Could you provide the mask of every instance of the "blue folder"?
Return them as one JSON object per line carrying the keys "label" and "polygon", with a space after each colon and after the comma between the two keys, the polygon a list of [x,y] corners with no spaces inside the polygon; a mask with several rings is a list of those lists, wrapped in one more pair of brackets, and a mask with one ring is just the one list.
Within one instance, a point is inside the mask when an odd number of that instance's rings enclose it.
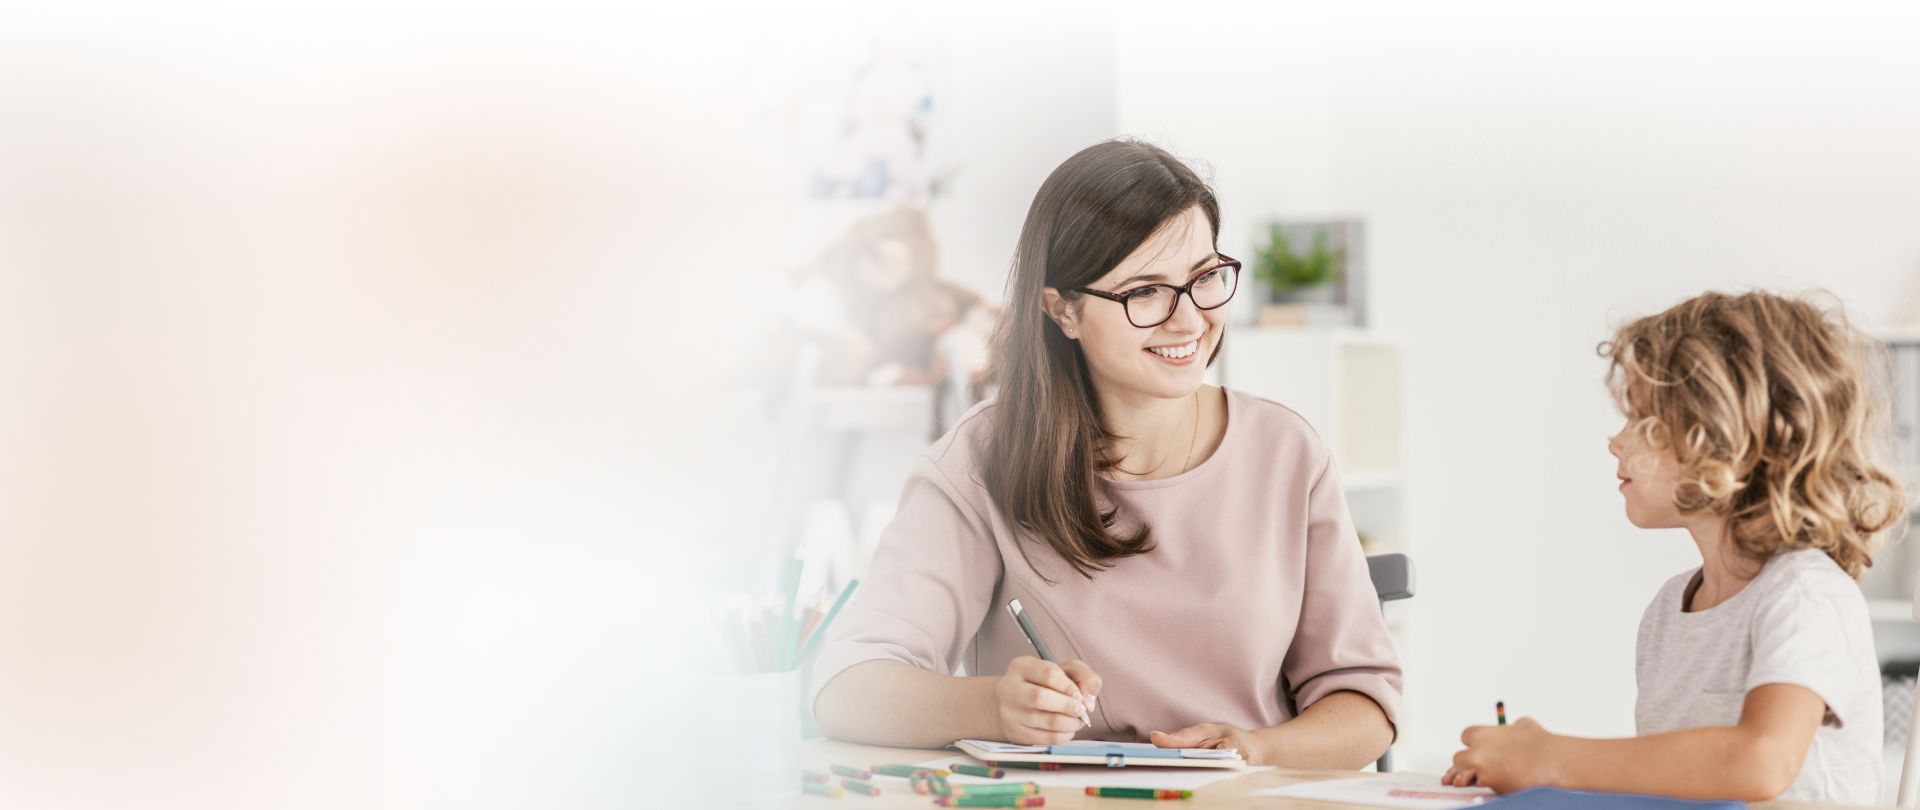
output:
{"label": "blue folder", "polygon": [[1475,810],[1588,810],[1745,810],[1747,803],[1739,801],[1700,801],[1632,794],[1579,791],[1547,787],[1538,787],[1503,796],[1476,806]]}

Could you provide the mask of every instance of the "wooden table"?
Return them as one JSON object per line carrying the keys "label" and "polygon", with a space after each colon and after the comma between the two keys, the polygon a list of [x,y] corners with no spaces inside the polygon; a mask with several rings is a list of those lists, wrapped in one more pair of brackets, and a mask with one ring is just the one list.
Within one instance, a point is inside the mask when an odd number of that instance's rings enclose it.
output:
{"label": "wooden table", "polygon": [[[1264,810],[1352,810],[1356,806],[1281,797],[1254,796],[1253,791],[1304,781],[1354,776],[1354,771],[1304,770],[1278,768],[1254,772],[1216,782],[1195,790],[1194,799],[1183,801],[1155,801],[1092,797],[1076,789],[1054,787],[1042,788],[1048,808],[1099,808],[1103,810],[1188,810],[1195,808],[1260,808]],[[825,772],[835,763],[864,767],[879,763],[913,764],[957,755],[954,751],[871,747],[828,740],[806,740],[800,757],[804,768]],[[851,792],[840,798],[804,795],[793,805],[798,808],[852,810],[936,809],[928,797],[907,791],[905,779],[876,777],[884,792],[876,798]],[[1831,810],[1842,806],[1778,801],[1753,805],[1764,810]],[[1019,781],[1014,770],[1008,774],[1009,781]]]}

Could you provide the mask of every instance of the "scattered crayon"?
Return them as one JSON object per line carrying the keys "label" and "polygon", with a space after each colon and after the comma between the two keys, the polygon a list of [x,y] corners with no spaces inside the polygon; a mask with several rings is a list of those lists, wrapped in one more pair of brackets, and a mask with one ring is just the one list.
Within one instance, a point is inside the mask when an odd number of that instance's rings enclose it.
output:
{"label": "scattered crayon", "polygon": [[831,766],[832,773],[839,776],[863,780],[870,780],[874,774],[871,771],[850,766],[840,765],[836,765]]}
{"label": "scattered crayon", "polygon": [[877,796],[881,794],[881,789],[876,785],[865,781],[852,779],[841,779],[841,785],[847,789],[867,795],[872,796]]}
{"label": "scattered crayon", "polygon": [[830,778],[827,774],[802,768],[801,773],[802,782],[809,783],[825,784],[830,782]]}
{"label": "scattered crayon", "polygon": [[942,776],[948,776],[952,773],[943,769],[929,769],[912,765],[890,764],[875,764],[869,770],[874,774],[907,778],[919,773]]}
{"label": "scattered crayon", "polygon": [[956,773],[974,776],[999,779],[1005,777],[1005,771],[1000,768],[988,766],[982,766],[967,764],[956,764],[952,770]]}
{"label": "scattered crayon", "polygon": [[965,784],[952,787],[952,795],[968,797],[991,796],[1015,796],[1036,795],[1040,792],[1038,784],[1031,782],[1016,783],[986,784]]}
{"label": "scattered crayon", "polygon": [[811,794],[837,798],[845,796],[845,790],[838,786],[808,782],[802,784],[804,792]]}
{"label": "scattered crayon", "polygon": [[1093,796],[1117,798],[1164,799],[1187,799],[1193,796],[1193,790],[1176,790],[1124,787],[1090,787],[1085,788],[1086,795]]}
{"label": "scattered crayon", "polygon": [[938,804],[944,808],[1044,808],[1046,804],[1046,797],[942,797],[933,799],[933,804]]}

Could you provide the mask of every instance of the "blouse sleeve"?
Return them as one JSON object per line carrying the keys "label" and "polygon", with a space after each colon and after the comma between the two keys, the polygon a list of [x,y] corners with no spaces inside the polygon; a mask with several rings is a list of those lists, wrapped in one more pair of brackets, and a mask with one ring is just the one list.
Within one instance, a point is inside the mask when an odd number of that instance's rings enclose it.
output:
{"label": "blouse sleeve", "polygon": [[844,671],[860,663],[875,660],[897,660],[939,674],[952,675],[962,661],[963,654],[987,613],[1004,565],[988,526],[931,458],[923,455],[905,484],[897,514],[884,531],[868,573],[831,628],[807,681],[806,705],[811,709],[821,689]]}
{"label": "blouse sleeve", "polygon": [[1355,533],[1330,453],[1309,492],[1307,565],[1298,628],[1282,665],[1295,707],[1302,711],[1329,694],[1342,690],[1362,693],[1376,702],[1396,729],[1402,690],[1402,672],[1371,581],[1365,556]]}

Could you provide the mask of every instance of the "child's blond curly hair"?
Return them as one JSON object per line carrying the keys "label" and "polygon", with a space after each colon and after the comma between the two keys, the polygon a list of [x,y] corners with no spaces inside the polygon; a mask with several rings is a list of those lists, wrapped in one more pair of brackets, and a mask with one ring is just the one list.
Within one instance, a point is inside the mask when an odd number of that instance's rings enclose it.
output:
{"label": "child's blond curly hair", "polygon": [[1674,503],[1683,515],[1706,511],[1724,517],[1728,540],[1743,555],[1760,562],[1787,550],[1819,548],[1856,580],[1869,565],[1877,536],[1903,518],[1907,497],[1885,460],[1890,443],[1884,388],[1871,376],[1879,347],[1851,326],[1838,306],[1827,312],[1807,301],[1761,292],[1732,295],[1710,292],[1621,327],[1598,351],[1610,361],[1607,380],[1616,402],[1643,439],[1655,448],[1671,446],[1681,463]]}

